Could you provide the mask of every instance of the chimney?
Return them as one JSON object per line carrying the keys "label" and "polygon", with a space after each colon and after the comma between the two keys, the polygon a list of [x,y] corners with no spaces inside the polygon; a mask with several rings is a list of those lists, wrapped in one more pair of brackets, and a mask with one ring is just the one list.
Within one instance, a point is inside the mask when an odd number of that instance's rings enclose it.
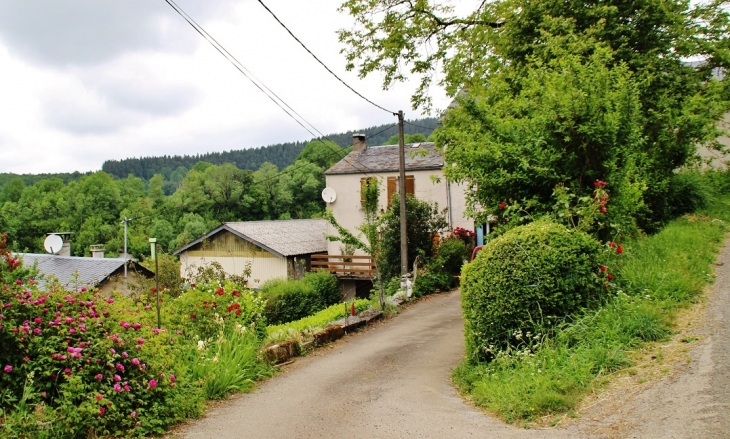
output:
{"label": "chimney", "polygon": [[353,139],[353,151],[355,152],[359,152],[363,151],[367,148],[366,139],[366,135],[362,133],[357,133],[352,135]]}
{"label": "chimney", "polygon": [[96,244],[98,245],[91,245],[90,247],[90,251],[92,255],[92,258],[104,258],[104,254],[105,246],[100,244]]}

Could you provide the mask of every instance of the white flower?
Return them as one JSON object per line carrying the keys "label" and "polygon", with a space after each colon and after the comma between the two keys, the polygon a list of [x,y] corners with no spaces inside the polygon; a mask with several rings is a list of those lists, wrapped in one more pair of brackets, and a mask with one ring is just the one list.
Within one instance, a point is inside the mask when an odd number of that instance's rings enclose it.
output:
{"label": "white flower", "polygon": [[204,350],[205,348],[205,341],[199,340],[197,344],[197,350]]}

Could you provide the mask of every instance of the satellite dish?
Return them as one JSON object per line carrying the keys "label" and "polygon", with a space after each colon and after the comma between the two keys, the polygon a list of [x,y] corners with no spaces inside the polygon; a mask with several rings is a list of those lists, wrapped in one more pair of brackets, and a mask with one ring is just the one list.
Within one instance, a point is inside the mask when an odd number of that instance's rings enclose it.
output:
{"label": "satellite dish", "polygon": [[44,247],[47,252],[51,254],[58,254],[61,250],[63,246],[63,240],[60,235],[51,234],[47,236],[44,242]]}
{"label": "satellite dish", "polygon": [[330,203],[334,202],[336,199],[336,193],[334,189],[330,187],[325,187],[322,192],[322,197],[325,202]]}

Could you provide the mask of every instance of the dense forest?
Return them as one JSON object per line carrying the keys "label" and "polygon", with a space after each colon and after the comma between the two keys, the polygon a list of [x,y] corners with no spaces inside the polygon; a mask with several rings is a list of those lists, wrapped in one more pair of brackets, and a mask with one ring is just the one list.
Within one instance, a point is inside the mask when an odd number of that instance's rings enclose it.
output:
{"label": "dense forest", "polygon": [[[172,251],[226,221],[244,221],[272,219],[309,218],[322,216],[325,206],[320,195],[325,183],[324,171],[352,149],[328,140],[315,139],[307,143],[295,144],[299,151],[289,162],[280,166],[264,160],[256,169],[245,169],[232,162],[214,163],[205,159],[218,159],[232,153],[205,154],[186,158],[189,162],[176,162],[181,157],[166,157],[135,159],[116,164],[141,164],[143,177],[136,175],[133,167],[125,169],[123,178],[103,170],[94,173],[46,175],[39,179],[34,176],[5,174],[0,191],[0,233],[7,232],[11,248],[16,251],[43,252],[43,240],[48,232],[72,232],[72,255],[88,255],[91,244],[105,244],[107,257],[123,253],[124,243],[123,218],[129,218],[128,244],[130,253],[137,258],[149,252],[148,237],[156,237],[165,251]],[[433,131],[429,126],[438,122],[434,119],[417,121],[407,126],[406,142],[424,141]],[[386,125],[358,131],[374,133],[368,140],[369,145],[387,144],[396,141]],[[349,146],[352,132],[328,136]],[[275,151],[280,145],[256,149]]]}
{"label": "dense forest", "polygon": [[[124,178],[130,174],[143,179],[149,179],[156,174],[161,174],[169,181],[179,180],[181,175],[197,163],[203,161],[218,165],[230,163],[243,170],[255,170],[260,168],[262,164],[267,162],[275,165],[279,168],[283,168],[292,163],[301,152],[307,142],[291,142],[254,148],[192,155],[131,158],[120,160],[106,160],[102,166],[102,171],[120,178]],[[397,134],[397,125],[380,125],[364,129],[328,135],[323,139],[331,141],[343,148],[348,147],[352,142],[352,134],[356,132],[363,132],[368,138],[368,143],[372,145],[380,145],[385,143],[392,135]],[[404,133],[409,134],[421,133],[426,136],[430,135],[438,124],[438,118],[427,118],[407,122],[404,127]]]}

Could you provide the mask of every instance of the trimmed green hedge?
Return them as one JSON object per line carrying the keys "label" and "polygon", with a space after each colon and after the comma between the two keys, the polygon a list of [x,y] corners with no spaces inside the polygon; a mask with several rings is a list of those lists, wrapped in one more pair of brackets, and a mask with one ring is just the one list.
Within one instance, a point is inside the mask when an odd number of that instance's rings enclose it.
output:
{"label": "trimmed green hedge", "polygon": [[588,235],[549,221],[538,221],[511,230],[487,244],[474,261],[466,265],[462,272],[462,305],[464,314],[467,353],[470,358],[480,360],[490,360],[493,351],[523,344],[519,331],[538,333],[582,308],[597,304],[605,293],[605,288],[599,276],[599,256],[602,246]]}
{"label": "trimmed green hedge", "polygon": [[292,280],[282,278],[269,280],[262,285],[260,291],[261,298],[267,301],[264,310],[264,314],[269,324],[279,324],[294,321],[313,314],[332,305],[341,301],[341,294],[335,277],[327,272],[311,272],[305,274],[304,279]]}

